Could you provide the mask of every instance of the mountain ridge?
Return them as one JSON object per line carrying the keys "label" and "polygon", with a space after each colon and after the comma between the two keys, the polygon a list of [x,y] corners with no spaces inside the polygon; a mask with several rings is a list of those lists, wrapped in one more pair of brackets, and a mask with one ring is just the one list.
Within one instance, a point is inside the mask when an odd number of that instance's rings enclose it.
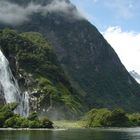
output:
{"label": "mountain ridge", "polygon": [[[95,107],[99,108],[102,107],[111,108],[109,109],[121,107],[128,111],[140,111],[139,107],[140,91],[140,87],[138,83],[132,78],[126,69],[121,62],[119,58],[113,49],[99,32],[96,27],[89,22],[85,19],[81,18],[80,20],[69,16],[65,16],[60,12],[50,12],[45,15],[38,13],[34,13],[30,16],[30,20],[19,25],[14,26],[10,25],[9,27],[17,30],[20,32],[30,32],[30,31],[42,33],[52,45],[59,60],[63,68],[66,75],[68,76],[72,86],[84,97],[84,101],[88,108],[89,109]],[[4,24],[1,28],[5,28]],[[74,14],[76,9],[74,8]]]}

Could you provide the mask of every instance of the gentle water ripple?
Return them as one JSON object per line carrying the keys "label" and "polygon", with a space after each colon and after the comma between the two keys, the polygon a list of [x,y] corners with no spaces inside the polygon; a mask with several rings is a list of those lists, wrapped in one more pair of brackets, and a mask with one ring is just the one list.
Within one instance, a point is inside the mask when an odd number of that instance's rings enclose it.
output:
{"label": "gentle water ripple", "polygon": [[102,128],[99,128],[95,129],[59,129],[55,129],[50,131],[46,130],[33,130],[35,131],[29,130],[24,130],[20,131],[14,130],[16,131],[11,130],[7,131],[8,130],[0,130],[0,140],[140,140],[140,128],[107,128],[109,129]]}

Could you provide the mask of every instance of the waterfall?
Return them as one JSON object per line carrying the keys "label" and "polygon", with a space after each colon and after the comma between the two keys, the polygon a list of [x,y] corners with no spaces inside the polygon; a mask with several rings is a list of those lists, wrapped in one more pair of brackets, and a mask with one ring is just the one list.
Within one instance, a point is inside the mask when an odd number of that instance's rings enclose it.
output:
{"label": "waterfall", "polygon": [[18,105],[18,106],[15,111],[15,113],[19,114],[23,116],[28,116],[29,112],[29,96],[28,92],[25,92],[21,93],[20,88],[19,88],[17,80],[15,79],[13,75],[9,66],[9,62],[8,61],[0,49],[0,83],[3,89],[3,92],[6,103],[17,103]]}

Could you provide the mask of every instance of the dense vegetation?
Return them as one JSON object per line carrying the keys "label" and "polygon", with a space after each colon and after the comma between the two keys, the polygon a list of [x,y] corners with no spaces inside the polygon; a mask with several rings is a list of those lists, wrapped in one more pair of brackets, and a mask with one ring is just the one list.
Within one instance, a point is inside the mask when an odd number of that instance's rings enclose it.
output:
{"label": "dense vegetation", "polygon": [[8,104],[4,106],[1,106],[0,109],[0,127],[3,128],[10,128],[8,127],[13,128],[53,128],[53,123],[46,117],[39,119],[37,115],[38,114],[34,112],[30,114],[28,118],[22,117],[20,115],[14,114],[14,110],[16,109],[17,105],[15,104]]}
{"label": "dense vegetation", "polygon": [[[77,94],[76,90],[72,87],[63,71],[51,46],[42,36],[41,34],[32,32],[19,34],[15,31],[7,29],[0,31],[0,45],[3,52],[8,59],[10,63],[11,68],[14,75],[18,80],[18,82],[22,91],[28,90],[30,94],[30,98],[38,98],[29,102],[31,103],[31,107],[30,107],[33,111],[37,111],[38,113],[45,114],[47,113],[48,116],[62,118],[66,117],[70,117],[74,118],[75,116],[80,114],[81,110],[81,102],[80,95]],[[35,104],[36,105],[32,104],[35,100]],[[43,112],[43,110],[44,109],[47,111]]]}
{"label": "dense vegetation", "polygon": [[[69,16],[62,16],[60,12],[49,13],[43,16],[39,13],[35,13],[31,16],[29,21],[25,22],[21,25],[17,26],[13,26],[16,30],[24,32],[32,31],[39,32],[45,36],[53,46],[59,60],[63,67],[65,72],[68,76],[73,87],[75,87],[80,94],[85,97],[85,103],[86,104],[82,105],[88,109],[92,109],[94,107],[101,108],[103,107],[112,109],[116,107],[120,107],[128,111],[140,111],[140,101],[139,103],[140,97],[140,86],[136,82],[129,74],[110,45],[107,42],[95,27],[86,20],[82,19],[80,20],[76,20]],[[75,14],[77,12],[75,8],[73,8]],[[34,0],[39,3],[40,3],[40,0]],[[23,3],[20,0],[19,4]],[[17,0],[14,1],[17,2]],[[51,1],[47,0],[45,1]]]}
{"label": "dense vegetation", "polygon": [[[17,43],[18,45],[18,54],[23,69],[27,72],[27,71],[34,75],[40,75],[36,78],[40,81],[44,80],[51,81],[51,90],[53,86],[53,92],[58,90],[57,94],[53,94],[53,98],[59,103],[64,110],[68,110],[63,108],[62,104],[64,104],[74,112],[78,112],[80,106],[81,104],[83,109],[91,109],[94,107],[101,108],[103,107],[113,109],[117,107],[120,107],[130,112],[140,111],[140,101],[140,86],[136,82],[129,74],[125,68],[122,64],[115,52],[95,27],[86,20],[82,18],[77,20],[72,17],[67,15],[65,16],[58,12],[49,13],[45,15],[40,13],[34,12],[29,18],[30,20],[19,25],[9,25],[10,28],[12,28],[22,32],[38,32],[42,34],[47,38],[54,48],[60,63],[63,67],[63,69],[70,81],[72,86],[81,94],[79,95],[76,93],[71,91],[71,87],[70,84],[65,84],[67,80],[64,75],[62,77],[62,72],[58,66],[52,61],[57,59],[52,59],[49,61],[51,56],[53,56],[52,53],[47,53],[43,50],[33,46],[29,49],[22,50],[21,48],[28,48],[30,47],[19,47],[20,46],[27,46],[25,38],[31,39],[32,37],[27,36],[23,34],[25,41],[21,41],[21,43]],[[20,5],[26,5],[32,1],[34,1],[45,6],[46,3],[52,0],[25,0],[9,0],[10,2],[14,2]],[[8,26],[8,25],[0,24],[0,28],[4,28]],[[79,103],[79,99],[82,99],[82,96],[84,96],[84,102]],[[77,12],[74,6],[71,13],[75,13]],[[44,56],[48,59],[45,61]],[[70,2],[69,0],[65,0],[66,2]],[[41,60],[37,59],[41,57]],[[32,64],[32,68],[29,66]],[[37,64],[38,70],[36,67]],[[14,40],[13,38],[11,42]]]}
{"label": "dense vegetation", "polygon": [[83,120],[85,123],[85,127],[125,127],[140,126],[140,114],[130,114],[126,113],[123,109],[115,109],[112,111],[108,109],[104,108],[102,109],[93,109],[86,114],[83,118]]}

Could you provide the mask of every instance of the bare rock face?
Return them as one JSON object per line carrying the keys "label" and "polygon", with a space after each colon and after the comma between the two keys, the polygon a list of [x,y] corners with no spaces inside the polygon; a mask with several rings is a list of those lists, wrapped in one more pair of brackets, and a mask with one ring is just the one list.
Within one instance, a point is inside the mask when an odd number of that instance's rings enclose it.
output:
{"label": "bare rock face", "polygon": [[5,103],[4,93],[3,88],[0,82],[0,105],[4,105]]}

